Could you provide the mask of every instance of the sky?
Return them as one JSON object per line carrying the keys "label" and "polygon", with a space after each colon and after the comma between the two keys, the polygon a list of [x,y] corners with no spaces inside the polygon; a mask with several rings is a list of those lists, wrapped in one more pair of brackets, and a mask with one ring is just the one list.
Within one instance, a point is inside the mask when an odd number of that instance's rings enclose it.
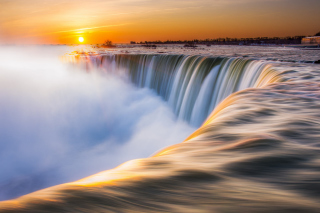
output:
{"label": "sky", "polygon": [[227,37],[231,38],[277,36],[313,35],[320,31],[320,0],[173,0],[50,0],[0,0],[0,44],[70,44],[79,43],[79,37],[84,37],[84,43],[93,44],[102,43],[106,40],[111,40],[115,43],[127,43],[131,41],[170,40],[182,40]]}

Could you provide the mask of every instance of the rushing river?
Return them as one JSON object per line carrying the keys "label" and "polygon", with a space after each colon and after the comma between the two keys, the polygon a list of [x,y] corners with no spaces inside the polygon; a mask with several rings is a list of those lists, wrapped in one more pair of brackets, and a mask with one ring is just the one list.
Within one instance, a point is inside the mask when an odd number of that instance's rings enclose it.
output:
{"label": "rushing river", "polygon": [[[276,60],[267,60],[271,50],[282,53],[283,49],[263,48],[252,57],[223,54],[218,56],[200,52],[184,54],[168,51],[163,53],[132,51],[127,54],[115,52],[66,56],[68,63],[61,64],[56,61],[36,61],[26,68],[38,67],[37,71],[7,65],[0,79],[5,79],[2,84],[1,103],[6,120],[1,122],[6,136],[1,140],[3,165],[7,172],[1,175],[2,186],[8,194],[11,189],[18,190],[29,182],[19,180],[26,176],[35,183],[44,179],[45,183],[38,188],[70,181],[75,181],[35,192],[16,199],[0,203],[0,212],[320,212],[320,145],[319,141],[320,131],[320,65],[297,63],[299,54],[306,59],[303,50],[291,50],[279,58],[294,58],[294,62],[280,62]],[[148,156],[160,148],[166,148],[151,157],[129,161],[114,169],[106,170],[124,161]],[[104,171],[77,181],[89,173],[94,174],[97,170]],[[312,57],[319,56],[318,50],[314,50]],[[41,75],[40,83],[34,79]],[[62,67],[52,68],[55,63]],[[10,197],[3,193],[4,200]],[[67,51],[63,48],[56,52]],[[13,70],[21,70],[12,74]]]}

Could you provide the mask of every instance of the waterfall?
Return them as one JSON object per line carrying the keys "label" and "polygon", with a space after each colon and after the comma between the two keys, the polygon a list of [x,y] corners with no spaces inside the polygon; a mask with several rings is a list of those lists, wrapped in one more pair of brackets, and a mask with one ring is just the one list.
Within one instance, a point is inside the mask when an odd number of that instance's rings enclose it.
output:
{"label": "waterfall", "polygon": [[142,88],[150,88],[167,101],[172,108],[177,117],[196,127],[200,126],[220,102],[233,93],[251,87],[261,87],[280,80],[280,78],[270,63],[265,61],[241,58],[232,58],[197,56],[149,54],[138,54],[134,55],[126,54],[110,54],[112,55],[92,56],[85,56],[87,66],[97,66],[102,68],[107,72],[120,75],[125,75],[136,86]]}
{"label": "waterfall", "polygon": [[[111,76],[110,81],[92,82],[94,90],[96,85],[99,93],[101,85],[113,87],[113,81],[118,81],[129,90],[150,93],[149,89],[167,101],[180,120],[185,120],[194,126],[203,125],[182,142],[163,149],[153,156],[129,161],[113,169],[104,171],[77,181],[58,185],[11,200],[0,202],[0,212],[12,213],[21,212],[206,212],[320,212],[319,194],[320,172],[319,166],[320,158],[319,140],[320,128],[320,76],[320,66],[270,62],[245,58],[238,58],[153,54],[120,54],[98,55],[82,53],[77,57],[69,56],[77,65],[85,67],[87,72],[103,72],[102,75],[86,75],[81,72],[80,90],[75,90],[77,94],[87,90],[86,80],[91,81],[93,77],[103,81],[104,72],[117,76],[124,77],[127,81]],[[27,128],[22,134],[18,131],[22,121],[29,127],[31,119],[27,119],[20,113],[16,113],[16,123],[10,124],[4,115],[4,130],[12,129],[13,137],[19,136],[23,150],[27,149],[26,154],[21,154],[22,160],[34,150],[44,157],[40,169],[34,170],[36,177],[35,182],[43,182],[41,173],[45,171],[42,166],[48,164],[51,156],[41,149],[42,141],[50,141],[49,150],[59,148],[52,159],[65,164],[69,164],[61,154],[62,143],[71,144],[66,141],[61,142],[49,131],[35,145],[28,137],[29,131],[42,132],[38,120],[32,120],[36,128]],[[153,121],[162,120],[161,116],[171,112],[167,110],[162,114],[153,114],[142,122],[135,120],[141,130],[135,140],[139,142],[125,145],[125,154],[130,156],[135,150],[144,151],[147,144],[153,146],[156,142],[163,144],[170,140],[170,136],[162,132],[158,125],[153,126],[159,134],[151,137],[150,127]],[[75,110],[74,116],[84,118],[68,122],[73,126],[82,123],[94,130],[109,134],[110,129],[102,122],[110,120],[110,126],[121,124],[120,120],[104,116],[104,104],[100,107],[90,107],[96,116],[84,113],[85,117],[71,104],[68,111]],[[90,154],[95,155],[106,156],[113,152],[112,143],[94,144],[94,150],[84,146],[85,152],[69,158],[86,163],[75,168],[71,164],[66,167],[72,173],[79,168],[84,169],[96,165],[90,163]],[[33,113],[46,119],[53,109],[50,103],[43,106],[48,110],[37,110],[38,101],[21,89],[16,94],[20,97],[22,93],[24,102],[16,102],[29,112],[32,108],[20,103],[35,102]],[[115,104],[116,108],[106,109],[107,115],[120,112],[126,120],[140,111],[145,99],[141,105],[136,103],[132,110],[124,111],[131,106],[125,101],[122,108]],[[106,97],[98,94],[96,98],[112,104],[121,95],[121,88],[117,87]],[[8,140],[13,147],[10,153],[8,163],[12,158],[17,169],[21,170],[21,163],[11,155],[16,149],[17,143]],[[70,140],[74,142],[76,148],[81,145],[83,134],[75,138],[77,132],[71,131]],[[20,184],[20,179],[15,179],[7,186],[9,196]],[[47,129],[62,125],[70,118],[69,113],[58,115],[63,119],[56,125],[49,125]],[[97,93],[88,93],[89,99],[78,99],[80,105],[92,102],[91,95]],[[104,165],[109,162],[99,156],[96,163]],[[41,100],[52,92],[44,89],[41,93]],[[29,80],[31,88],[37,75],[31,75]],[[72,74],[66,83],[72,83],[77,80]],[[148,88],[143,90],[137,90],[125,83],[131,83],[138,88]],[[93,131],[91,135],[101,140],[97,131]],[[4,174],[9,172],[6,160]],[[56,84],[60,87],[61,79],[57,78]],[[63,149],[66,155],[73,154],[73,150],[67,152]],[[101,118],[97,125],[91,121]],[[63,135],[70,131],[64,127]],[[29,78],[21,78],[21,84]],[[159,100],[151,108],[161,104]],[[118,135],[126,135],[126,129]],[[22,70],[26,77],[31,74]],[[44,83],[54,80],[49,77]],[[28,171],[31,162],[26,162]],[[87,130],[80,128],[79,133]],[[38,158],[31,158],[32,163]],[[7,124],[13,127],[6,129]],[[9,114],[7,110],[2,115]],[[169,132],[175,130],[169,127]],[[37,74],[43,72],[41,68]],[[67,94],[66,98],[73,97]]]}

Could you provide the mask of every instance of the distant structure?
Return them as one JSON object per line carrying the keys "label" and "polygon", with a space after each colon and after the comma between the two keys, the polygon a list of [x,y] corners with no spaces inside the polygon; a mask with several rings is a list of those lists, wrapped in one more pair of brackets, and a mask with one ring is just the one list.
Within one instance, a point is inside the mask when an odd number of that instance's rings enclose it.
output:
{"label": "distant structure", "polygon": [[136,44],[136,42],[135,41],[131,41],[130,44]]}
{"label": "distant structure", "polygon": [[308,37],[302,38],[302,39],[301,43],[304,44],[318,44],[319,46],[320,42],[320,36],[311,36],[313,37]]}

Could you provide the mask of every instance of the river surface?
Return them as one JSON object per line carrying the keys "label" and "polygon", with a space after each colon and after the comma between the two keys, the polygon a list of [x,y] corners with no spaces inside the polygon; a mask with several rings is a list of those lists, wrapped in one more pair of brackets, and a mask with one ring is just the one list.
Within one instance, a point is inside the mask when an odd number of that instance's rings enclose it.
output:
{"label": "river surface", "polygon": [[[69,98],[46,102],[39,117],[41,122],[35,126],[28,102],[20,102],[30,84],[17,91],[17,85],[4,87],[14,91],[0,100],[15,100],[8,109],[14,108],[16,113],[29,107],[23,115],[29,129],[23,131],[28,146],[33,143],[28,134],[32,132],[34,138],[42,133],[38,143],[43,145],[43,149],[32,147],[40,153],[47,148],[46,140],[52,139],[52,135],[63,139],[59,146],[63,146],[70,140],[88,144],[73,144],[71,148],[77,150],[74,155],[65,154],[77,162],[56,173],[61,175],[75,167],[86,170],[96,164],[104,164],[96,156],[97,151],[106,161],[121,156],[124,161],[128,159],[128,153],[141,152],[148,144],[156,147],[148,149],[149,155],[158,149],[164,148],[150,157],[139,155],[130,155],[131,160],[115,168],[100,172],[82,179],[81,175],[71,177],[79,180],[51,187],[11,200],[0,203],[0,212],[320,212],[320,110],[320,65],[310,63],[320,59],[320,50],[304,50],[282,47],[256,47],[216,46],[185,50],[178,46],[169,46],[151,50],[132,48],[98,50],[87,47],[73,47],[77,52],[60,57],[64,63],[59,62],[65,69],[60,74],[69,73],[66,82],[67,88],[61,87],[61,82],[65,77],[59,78],[53,88]],[[77,102],[64,113],[53,113],[52,118],[62,118],[72,112],[77,119],[66,122],[68,128],[49,119],[48,129],[43,127],[42,117],[48,115],[48,105],[54,112],[57,107],[53,103],[69,100],[70,96]],[[129,124],[118,127],[119,134],[113,133],[113,138],[118,138],[117,143],[125,144],[115,151],[106,152],[112,145],[100,141],[109,141],[106,133],[120,122],[129,118]],[[40,90],[47,87],[52,80],[50,68],[42,79],[51,79],[29,93],[38,93],[31,103],[43,102]],[[15,131],[1,142],[3,147],[10,147],[12,135],[21,135],[22,127],[13,124],[7,131],[15,127]],[[2,122],[4,127],[12,121],[20,122],[20,118],[10,118],[12,111],[5,111],[9,122]],[[37,72],[27,78],[31,71],[27,70],[22,81],[32,82]],[[46,159],[41,156],[33,162],[28,155],[20,157],[33,166],[37,160]],[[55,164],[60,160],[53,157],[52,164],[62,169],[65,163]],[[137,138],[137,142],[120,138],[124,135]],[[91,106],[91,111],[78,109],[87,104]],[[61,55],[70,49],[64,47],[57,52]],[[62,127],[56,132],[50,131],[52,126]],[[103,112],[110,117],[117,115],[113,120],[105,119]],[[0,174],[11,181],[13,176]],[[52,170],[50,166],[42,165],[46,170]],[[35,166],[33,172],[37,174],[39,166]],[[82,127],[74,131],[73,127],[78,125]],[[62,151],[59,147],[53,156]],[[89,128],[91,133],[82,135]],[[101,106],[102,100],[110,100]],[[153,113],[160,107],[161,113]],[[49,91],[43,90],[46,98]],[[13,159],[19,154],[10,154]],[[96,147],[92,143],[104,144]],[[35,59],[34,66],[40,65]],[[41,68],[47,64],[42,61]],[[87,155],[89,149],[93,155]],[[76,85],[70,89],[75,80]],[[107,85],[108,89],[102,90]]]}

